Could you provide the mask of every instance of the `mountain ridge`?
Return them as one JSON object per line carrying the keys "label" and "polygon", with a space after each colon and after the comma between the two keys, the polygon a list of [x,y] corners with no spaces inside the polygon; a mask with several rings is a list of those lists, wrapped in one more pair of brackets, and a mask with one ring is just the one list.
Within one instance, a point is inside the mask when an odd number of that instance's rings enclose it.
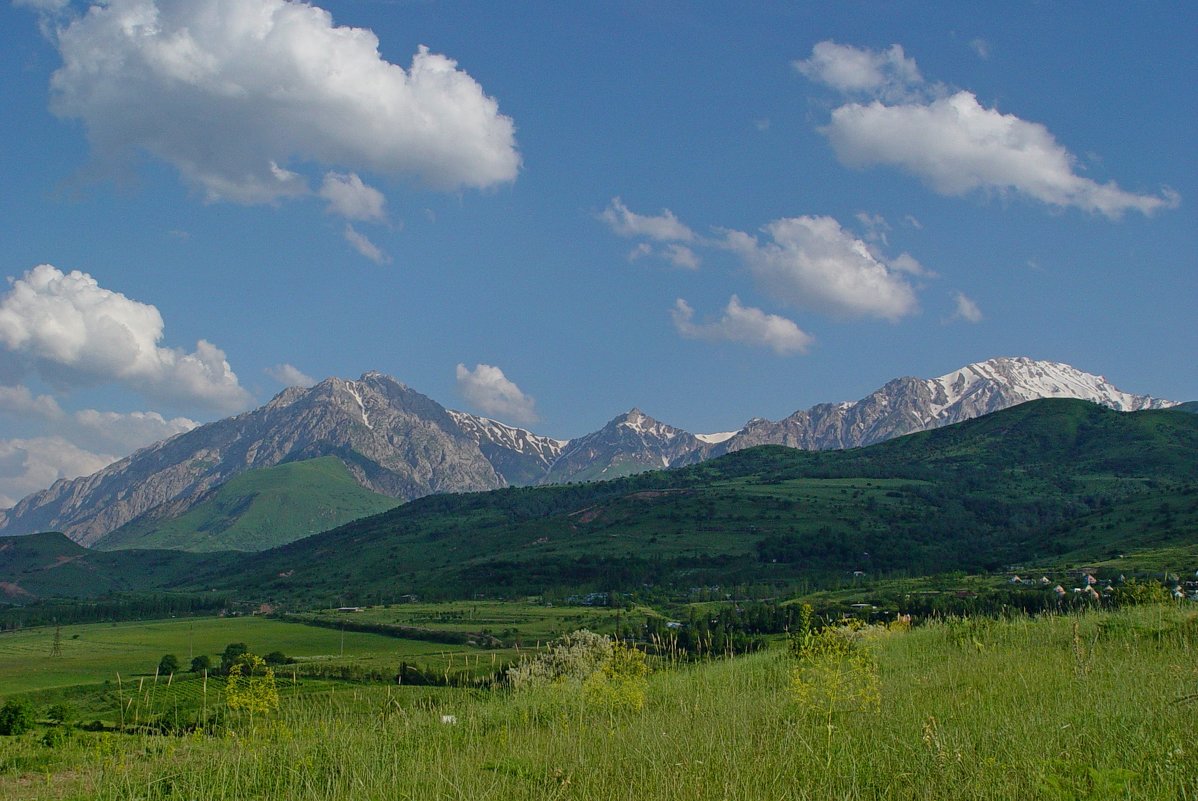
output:
{"label": "mountain ridge", "polygon": [[431,494],[613,478],[645,470],[682,466],[765,443],[814,450],[857,447],[975,417],[1041,397],[1078,397],[1121,410],[1168,407],[1174,402],[1123,392],[1102,378],[1063,364],[1020,357],[1005,357],[974,363],[934,379],[896,378],[857,402],[819,404],[776,422],[755,417],[734,434],[695,435],[659,421],[634,408],[590,434],[565,442],[490,419],[448,409],[391,377],[371,370],[356,380],[329,378],[310,388],[288,387],[257,409],[199,427],[143,449],[89,476],[59,482],[0,513],[0,535],[59,529],[84,546],[168,503],[181,514],[230,478],[245,471],[326,456],[337,456],[360,486],[405,501]]}
{"label": "mountain ridge", "polygon": [[856,570],[876,575],[925,575],[947,571],[990,572],[1011,564],[1090,564],[1107,560],[1115,571],[1159,568],[1193,563],[1198,556],[1198,416],[1151,409],[1127,415],[1072,399],[1042,399],[968,421],[861,448],[815,452],[777,446],[754,447],[679,469],[652,471],[608,481],[431,496],[261,553],[87,550],[59,535],[0,538],[0,585],[24,597],[148,590],[221,591],[255,603],[351,604],[414,593],[430,598],[515,597],[553,591],[611,591],[824,581],[837,583]]}

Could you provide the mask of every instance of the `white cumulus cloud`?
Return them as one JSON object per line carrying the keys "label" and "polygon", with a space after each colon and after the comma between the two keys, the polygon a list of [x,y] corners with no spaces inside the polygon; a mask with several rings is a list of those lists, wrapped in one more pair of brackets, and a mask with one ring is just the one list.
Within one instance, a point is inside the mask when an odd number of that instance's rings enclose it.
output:
{"label": "white cumulus cloud", "polygon": [[[816,44],[809,59],[794,64],[809,79],[828,85],[853,100],[833,110],[829,124],[821,129],[841,162],[850,167],[892,166],[911,174],[942,195],[961,195],[977,190],[1019,194],[1057,207],[1073,207],[1115,219],[1131,209],[1147,215],[1179,204],[1178,194],[1166,188],[1156,195],[1125,191],[1112,181],[1104,184],[1078,174],[1076,157],[1060,144],[1044,125],[982,106],[973,93],[926,82],[915,65],[898,44],[880,52],[826,41]],[[974,40],[974,47],[984,59],[989,49],[982,40]]]}
{"label": "white cumulus cloud", "polygon": [[821,41],[814,46],[810,58],[793,62],[793,66],[808,79],[824,84],[846,94],[862,94],[881,97],[900,98],[908,96],[912,90],[924,82],[914,59],[908,58],[900,45],[894,44],[885,51],[877,51],[840,44],[830,41]]}
{"label": "white cumulus cloud", "polygon": [[777,220],[762,228],[771,240],[765,243],[743,232],[726,232],[725,246],[740,256],[761,287],[778,301],[796,307],[843,317],[873,317],[896,320],[917,312],[917,301],[913,288],[900,273],[911,269],[905,259],[897,270],[877,258],[866,243],[847,232],[831,217],[802,216]]}
{"label": "white cumulus cloud", "polygon": [[11,281],[11,289],[0,298],[0,346],[30,362],[52,384],[63,387],[115,382],[159,400],[224,411],[243,409],[251,399],[228,364],[224,352],[206,340],[198,340],[195,351],[160,347],[165,325],[157,308],[101,287],[90,275],[77,271],[65,274],[52,265],[42,264]]}
{"label": "white cumulus cloud", "polygon": [[45,394],[34,396],[31,390],[23,384],[14,386],[0,386],[0,411],[19,417],[47,420],[58,420],[64,418],[64,412],[55,398]]}
{"label": "white cumulus cloud", "polygon": [[792,321],[784,317],[766,313],[759,309],[742,305],[738,297],[732,295],[722,317],[718,321],[702,324],[694,323],[694,310],[683,298],[677,300],[670,314],[676,329],[683,337],[716,341],[723,340],[754,346],[767,347],[782,355],[807,352],[814,339]]}
{"label": "white cumulus cloud", "polygon": [[624,237],[643,237],[663,242],[690,242],[696,239],[694,232],[678,220],[670,210],[666,209],[656,216],[641,215],[631,211],[625,206],[620,198],[612,198],[609,206],[600,214],[600,218],[617,234]]}
{"label": "white cumulus cloud", "polygon": [[851,103],[833,110],[829,124],[822,129],[844,165],[861,168],[877,165],[895,166],[917,177],[935,191],[945,195],[961,195],[976,189],[1019,193],[1051,205],[1078,208],[1116,219],[1130,209],[1146,214],[1178,205],[1177,195],[1167,190],[1158,196],[1127,192],[1112,182],[1100,183],[1075,173],[1076,158],[1055,140],[1045,126],[981,106],[972,92],[962,91],[927,103],[885,104],[878,100],[868,104]]}
{"label": "white cumulus cloud", "polygon": [[386,219],[385,206],[385,197],[382,192],[364,183],[356,173],[344,174],[329,171],[325,176],[319,195],[329,202],[328,212],[337,214],[348,219],[366,221],[381,221]]}
{"label": "white cumulus cloud", "polygon": [[281,384],[288,387],[296,386],[303,387],[310,387],[318,383],[316,379],[303,372],[289,363],[285,363],[266,368],[265,372],[270,377]]}
{"label": "white cumulus cloud", "polygon": [[0,440],[0,506],[9,507],[30,493],[44,489],[61,479],[70,479],[92,474],[116,460],[114,456],[89,452],[58,436],[23,439]]}
{"label": "white cumulus cloud", "polygon": [[485,364],[477,364],[474,370],[467,369],[464,364],[458,364],[456,368],[458,391],[470,404],[485,414],[513,422],[526,424],[536,422],[539,418],[535,410],[535,400],[523,392],[515,383],[508,379],[500,368]]}
{"label": "white cumulus cloud", "polygon": [[86,409],[67,414],[52,395],[35,395],[26,385],[0,386],[0,413],[20,420],[24,428],[41,430],[19,439],[0,440],[0,506],[9,505],[27,494],[47,488],[56,480],[91,474],[117,459],[138,449],[195,428],[199,423],[184,417],[166,418],[156,411],[115,412]]}
{"label": "white cumulus cloud", "polygon": [[500,113],[497,102],[451,58],[420,47],[407,69],[382,59],[373,31],[336,25],[327,10],[292,0],[112,0],[94,5],[57,29],[56,42],[64,64],[52,75],[52,110],[61,117],[81,120],[97,158],[114,162],[145,151],[177,168],[186,181],[202,190],[208,199],[257,204],[310,193],[310,164],[420,179],[432,188],[486,187],[514,180],[520,165],[512,120]]}
{"label": "white cumulus cloud", "polygon": [[86,409],[73,413],[72,424],[68,429],[71,441],[78,445],[99,449],[112,450],[126,455],[138,449],[196,428],[200,424],[186,417],[165,418],[161,413],[150,411],[135,411],[126,413]]}

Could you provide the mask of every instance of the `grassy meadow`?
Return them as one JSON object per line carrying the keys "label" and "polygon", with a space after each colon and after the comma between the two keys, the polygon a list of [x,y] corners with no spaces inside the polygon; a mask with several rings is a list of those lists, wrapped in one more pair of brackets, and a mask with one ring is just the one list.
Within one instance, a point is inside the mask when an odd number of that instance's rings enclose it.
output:
{"label": "grassy meadow", "polygon": [[400,626],[432,631],[487,635],[509,642],[517,641],[532,646],[546,642],[568,632],[584,628],[594,631],[611,633],[619,615],[642,617],[655,612],[641,608],[630,613],[604,606],[586,607],[480,600],[431,603],[410,603],[367,607],[350,614],[330,609],[300,616],[334,626],[345,620],[349,622]]}
{"label": "grassy meadow", "polygon": [[[316,665],[372,667],[391,672],[402,658],[433,666],[446,665],[451,655],[465,655],[466,647],[402,639],[375,634],[315,627],[256,616],[234,616],[62,626],[59,634],[61,655],[53,656],[55,628],[43,627],[0,633],[0,686],[3,697],[21,693],[51,694],[55,691],[119,681],[132,682],[153,677],[162,655],[175,654],[185,671],[193,657],[206,654],[218,665],[221,653],[229,643],[244,642],[256,654],[278,651],[296,659],[295,669],[302,671]],[[280,674],[291,673],[293,665],[280,667]],[[180,673],[178,680],[191,678]]]}
{"label": "grassy meadow", "polygon": [[[1183,604],[1055,616],[935,621],[912,629],[871,627],[827,631],[800,648],[777,647],[745,657],[679,664],[652,660],[648,678],[604,666],[581,680],[555,680],[513,689],[399,687],[376,683],[309,683],[304,691],[289,690],[281,675],[278,709],[254,714],[229,709],[205,729],[173,735],[69,730],[43,724],[20,736],[0,738],[0,799],[807,799],[1198,799],[1198,748],[1193,734],[1198,711],[1198,612]],[[207,703],[223,703],[212,679]],[[145,699],[145,713],[168,700]]]}

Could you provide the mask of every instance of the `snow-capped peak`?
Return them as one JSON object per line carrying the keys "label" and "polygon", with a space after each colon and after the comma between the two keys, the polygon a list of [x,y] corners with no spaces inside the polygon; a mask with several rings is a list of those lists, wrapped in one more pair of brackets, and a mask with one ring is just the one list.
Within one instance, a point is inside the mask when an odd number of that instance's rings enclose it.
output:
{"label": "snow-capped peak", "polygon": [[679,434],[679,430],[658,421],[646,415],[637,408],[633,408],[627,413],[614,421],[617,427],[626,428],[642,437],[649,437],[657,439],[671,440]]}
{"label": "snow-capped peak", "polygon": [[1099,403],[1120,411],[1131,411],[1172,406],[1174,402],[1123,392],[1101,376],[1084,372],[1067,364],[1021,357],[1004,357],[971,364],[947,374],[925,382],[933,397],[929,409],[935,418],[942,418],[955,407],[966,403],[981,412],[1015,403],[1042,398],[1077,398]]}

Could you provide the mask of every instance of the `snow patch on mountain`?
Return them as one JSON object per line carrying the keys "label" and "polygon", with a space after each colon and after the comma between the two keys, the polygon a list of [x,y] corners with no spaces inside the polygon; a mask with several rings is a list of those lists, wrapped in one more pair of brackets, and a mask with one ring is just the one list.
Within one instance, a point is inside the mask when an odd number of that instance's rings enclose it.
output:
{"label": "snow patch on mountain", "polygon": [[446,411],[463,432],[481,444],[487,443],[502,447],[522,454],[535,456],[544,460],[547,465],[555,459],[568,444],[570,440],[561,440],[539,435],[527,430],[509,425],[492,419],[454,410]]}
{"label": "snow patch on mountain", "polygon": [[735,436],[739,431],[732,431],[728,432],[701,434],[693,435],[702,442],[713,445],[721,443]]}

